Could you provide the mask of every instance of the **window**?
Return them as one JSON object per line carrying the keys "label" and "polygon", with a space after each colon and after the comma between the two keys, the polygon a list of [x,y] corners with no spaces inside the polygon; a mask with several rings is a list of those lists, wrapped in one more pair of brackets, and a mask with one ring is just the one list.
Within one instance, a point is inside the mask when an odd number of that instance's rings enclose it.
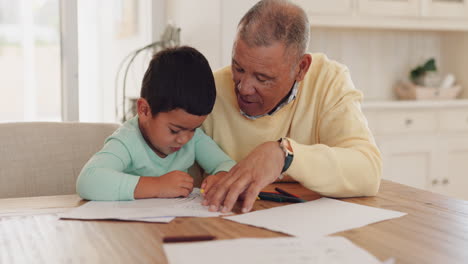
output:
{"label": "window", "polygon": [[[163,1],[139,0],[7,0],[0,0],[0,122],[19,121],[59,121],[116,122],[122,114],[116,115],[116,108],[121,107],[123,99],[122,91],[116,88],[116,78],[120,63],[131,52],[152,42],[153,34],[159,38],[159,34],[154,34],[153,29],[161,31],[161,25],[154,26],[153,20],[162,23],[164,6]],[[142,77],[151,57],[150,53],[136,59],[128,76],[126,97],[138,97]],[[156,18],[152,15],[157,12]]]}
{"label": "window", "polygon": [[[116,77],[119,66],[125,57],[135,50],[152,42],[152,1],[148,0],[143,1],[131,0],[79,0],[77,4],[78,15],[79,85],[79,111],[80,121],[91,122],[117,122],[122,116],[122,75],[123,68],[117,81]],[[142,54],[134,62],[128,76],[126,98],[138,97],[143,76],[152,54]],[[128,111],[130,101],[125,105]],[[116,92],[116,80],[119,84]],[[118,118],[116,111],[116,104],[118,108]]]}
{"label": "window", "polygon": [[0,122],[9,121],[15,121],[50,120],[57,121],[61,120],[61,74],[59,0],[22,0],[18,1],[0,0],[0,114]]}

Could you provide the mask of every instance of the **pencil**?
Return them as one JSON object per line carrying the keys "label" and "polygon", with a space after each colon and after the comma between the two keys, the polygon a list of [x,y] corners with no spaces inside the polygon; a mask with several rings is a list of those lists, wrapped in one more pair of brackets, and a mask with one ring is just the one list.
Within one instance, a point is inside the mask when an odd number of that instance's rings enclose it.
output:
{"label": "pencil", "polygon": [[261,192],[260,191],[259,196],[261,200],[265,200],[279,202],[298,203],[302,203],[307,201],[299,198],[284,195],[280,194],[271,193],[265,192]]}
{"label": "pencil", "polygon": [[192,236],[167,236],[163,238],[163,243],[170,243],[187,242],[204,241],[213,240],[217,237],[210,235],[196,235]]}
{"label": "pencil", "polygon": [[274,189],[278,192],[287,196],[298,198],[300,198],[299,196],[292,194],[278,187],[277,187]]}

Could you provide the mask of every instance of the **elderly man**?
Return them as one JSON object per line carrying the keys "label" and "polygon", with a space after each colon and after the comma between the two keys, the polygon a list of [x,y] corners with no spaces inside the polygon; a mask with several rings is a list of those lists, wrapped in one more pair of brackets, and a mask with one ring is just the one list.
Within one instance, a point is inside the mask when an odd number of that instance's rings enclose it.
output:
{"label": "elderly man", "polygon": [[214,73],[218,91],[217,100],[213,111],[203,125],[204,131],[217,142],[225,152],[239,162],[227,175],[215,181],[203,183],[206,190],[204,205],[209,205],[211,211],[229,212],[241,194],[244,198],[242,212],[250,211],[259,192],[267,185],[281,178],[285,174],[308,188],[325,196],[342,197],[375,195],[379,187],[381,171],[381,157],[359,105],[363,95],[354,88],[348,69],[344,66],[329,59],[323,54],[306,54],[310,28],[306,14],[301,8],[287,1],[265,0],[259,2],[246,13],[239,23],[232,54],[232,65]]}

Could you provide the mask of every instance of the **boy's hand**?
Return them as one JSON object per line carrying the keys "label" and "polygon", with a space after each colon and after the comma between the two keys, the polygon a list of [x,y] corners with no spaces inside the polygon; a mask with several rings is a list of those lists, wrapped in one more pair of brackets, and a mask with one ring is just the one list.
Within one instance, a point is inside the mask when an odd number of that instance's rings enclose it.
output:
{"label": "boy's hand", "polygon": [[186,197],[192,192],[193,188],[193,184],[194,180],[190,175],[184,172],[180,171],[173,171],[158,177],[141,177],[135,189],[134,194],[135,199],[146,198],[172,198],[181,196]]}
{"label": "boy's hand", "polygon": [[201,189],[203,189],[203,195],[208,192],[211,187],[215,184],[228,173],[224,171],[220,171],[214,175],[210,175],[206,177],[203,181],[201,185]]}

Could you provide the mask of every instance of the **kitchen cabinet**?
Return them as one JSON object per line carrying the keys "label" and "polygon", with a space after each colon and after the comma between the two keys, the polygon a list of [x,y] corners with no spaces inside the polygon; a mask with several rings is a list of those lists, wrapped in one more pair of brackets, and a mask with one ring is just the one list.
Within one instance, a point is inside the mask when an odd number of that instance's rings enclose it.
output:
{"label": "kitchen cabinet", "polygon": [[325,1],[321,0],[294,0],[293,2],[301,6],[305,9],[308,14],[315,15],[315,14],[322,15],[351,15],[353,11],[354,4],[354,0],[329,0]]}
{"label": "kitchen cabinet", "polygon": [[468,100],[461,100],[455,104],[447,102],[391,102],[366,104],[362,105],[370,127],[375,137],[383,158],[383,178],[415,187],[420,188],[458,198],[468,200]]}
{"label": "kitchen cabinet", "polygon": [[468,30],[468,0],[358,0],[343,0],[321,1],[295,0],[295,2],[304,8],[310,17],[311,26],[341,27],[344,28],[377,28],[439,30]]}
{"label": "kitchen cabinet", "polygon": [[414,187],[422,189],[427,189],[431,183],[431,179],[435,178],[434,171],[435,162],[436,162],[434,147],[432,143],[434,139],[431,137],[422,138],[418,136],[413,136],[402,139],[398,137],[390,138],[377,138],[378,143],[381,153],[382,151],[383,167],[383,178]]}
{"label": "kitchen cabinet", "polygon": [[439,177],[433,179],[432,185],[430,186],[430,190],[441,193],[461,199],[468,200],[468,135],[459,135],[449,134],[448,137],[444,137],[440,139],[438,149],[439,151],[437,159],[440,165],[438,175]]}
{"label": "kitchen cabinet", "polygon": [[468,0],[424,0],[422,3],[422,15],[426,17],[456,18],[468,19]]}
{"label": "kitchen cabinet", "polygon": [[421,5],[420,0],[401,0],[397,1],[391,0],[358,0],[358,6],[359,14],[363,15],[380,16],[387,16],[410,17],[417,17],[420,13],[420,9]]}

